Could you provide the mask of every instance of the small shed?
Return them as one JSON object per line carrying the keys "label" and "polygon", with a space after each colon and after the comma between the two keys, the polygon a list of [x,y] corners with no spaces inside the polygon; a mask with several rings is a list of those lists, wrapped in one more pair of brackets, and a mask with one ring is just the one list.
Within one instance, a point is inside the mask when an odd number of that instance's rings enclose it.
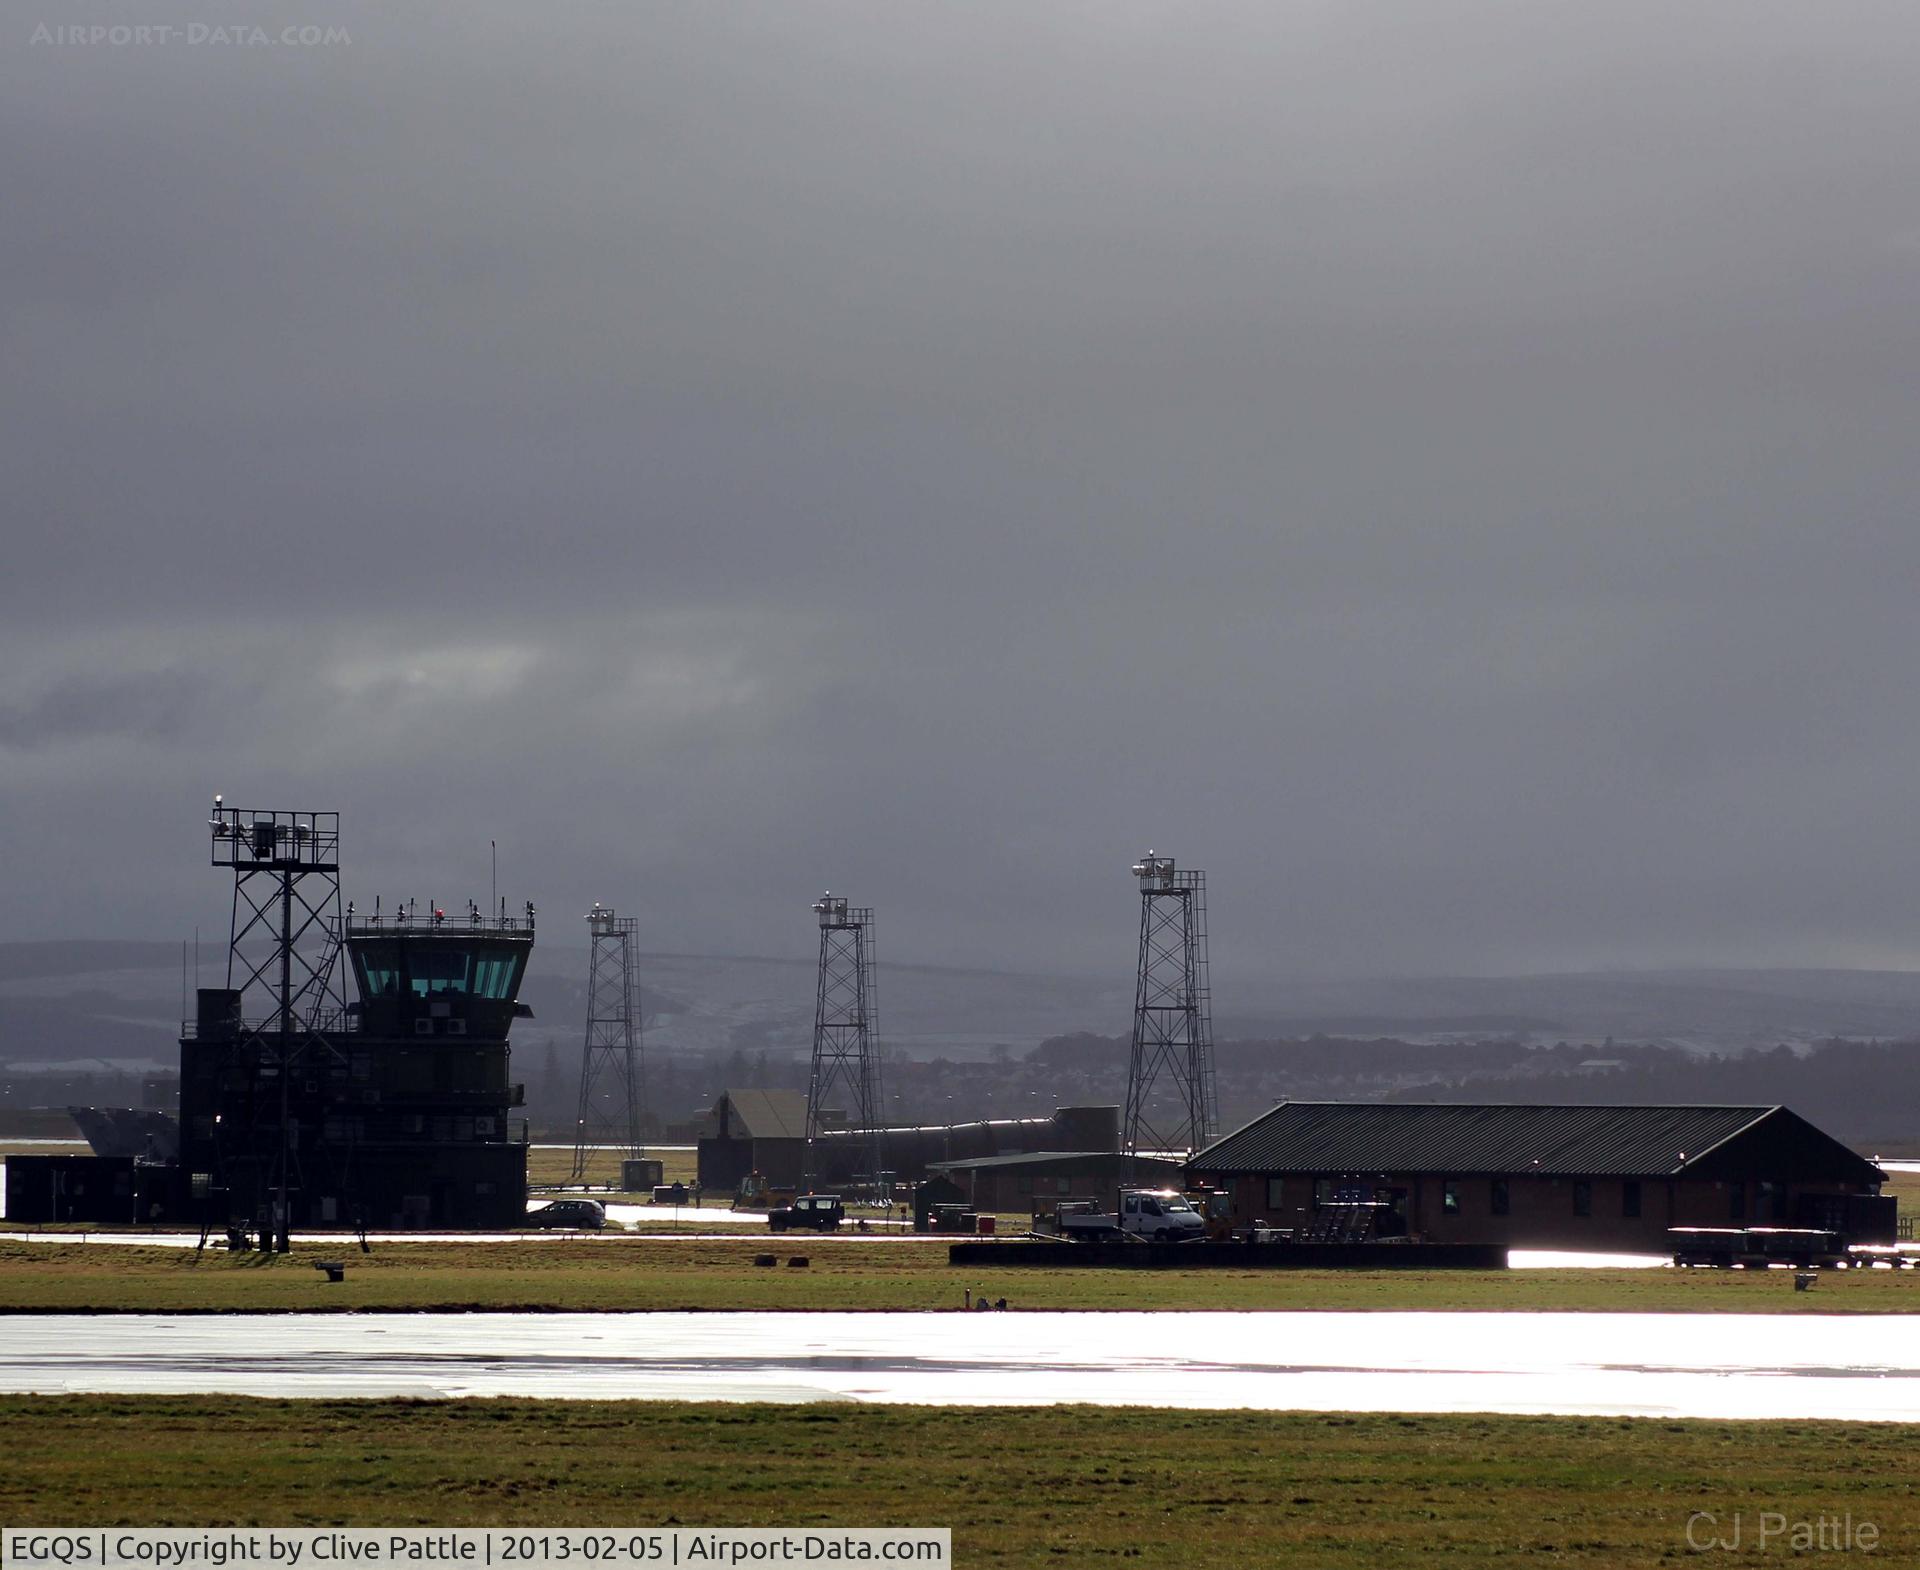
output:
{"label": "small shed", "polygon": [[170,1166],[137,1162],[134,1157],[62,1154],[10,1156],[5,1163],[5,1214],[10,1221],[33,1223],[94,1223],[123,1225],[153,1220],[165,1213],[177,1172]]}
{"label": "small shed", "polygon": [[801,1092],[782,1089],[731,1089],[722,1094],[705,1116],[697,1143],[697,1178],[702,1189],[734,1190],[751,1172],[760,1172],[774,1187],[792,1187],[801,1181],[805,1158],[806,1096]]}

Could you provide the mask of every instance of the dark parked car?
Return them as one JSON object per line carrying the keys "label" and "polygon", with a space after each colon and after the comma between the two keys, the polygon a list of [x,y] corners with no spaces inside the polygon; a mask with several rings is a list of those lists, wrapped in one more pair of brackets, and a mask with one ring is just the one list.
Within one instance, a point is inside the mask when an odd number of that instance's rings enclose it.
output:
{"label": "dark parked car", "polygon": [[839,1196],[830,1194],[806,1194],[797,1197],[792,1205],[772,1210],[768,1217],[770,1229],[776,1233],[793,1229],[808,1229],[824,1232],[836,1230],[844,1218],[844,1206]]}
{"label": "dark parked car", "polygon": [[601,1229],[607,1224],[604,1206],[599,1202],[589,1199],[558,1199],[530,1212],[527,1217],[527,1224],[533,1227],[575,1229]]}

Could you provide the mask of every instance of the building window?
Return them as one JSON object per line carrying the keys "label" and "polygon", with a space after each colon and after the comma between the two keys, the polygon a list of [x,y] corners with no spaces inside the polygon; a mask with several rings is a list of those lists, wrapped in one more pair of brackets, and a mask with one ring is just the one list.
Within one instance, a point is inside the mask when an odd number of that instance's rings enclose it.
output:
{"label": "building window", "polygon": [[1733,1220],[1744,1220],[1746,1216],[1746,1199],[1744,1182],[1736,1182],[1729,1185],[1729,1218]]}
{"label": "building window", "polygon": [[401,959],[398,945],[391,943],[362,943],[351,948],[352,956],[362,997],[396,996],[400,988]]}
{"label": "building window", "polygon": [[1460,1203],[1459,1184],[1454,1181],[1448,1181],[1443,1184],[1442,1202],[1443,1212],[1448,1215],[1457,1215],[1460,1211]]}
{"label": "building window", "polygon": [[1755,1216],[1781,1222],[1787,1218],[1787,1193],[1785,1184],[1763,1180],[1756,1185]]}
{"label": "building window", "polygon": [[1266,1206],[1271,1211],[1283,1208],[1284,1178],[1268,1178],[1266,1186]]}
{"label": "building window", "polygon": [[467,993],[471,955],[465,951],[444,949],[416,950],[410,957],[410,984],[412,992],[418,996],[447,996]]}
{"label": "building window", "polygon": [[1573,1214],[1577,1217],[1590,1217],[1592,1212],[1592,1200],[1591,1183],[1586,1180],[1575,1180],[1572,1187]]}
{"label": "building window", "polygon": [[1627,1180],[1622,1184],[1622,1216],[1630,1218],[1638,1218],[1641,1214],[1641,1184],[1635,1180]]}
{"label": "building window", "polygon": [[1490,1213],[1495,1216],[1506,1216],[1510,1214],[1510,1194],[1508,1181],[1504,1179],[1493,1179],[1490,1185]]}

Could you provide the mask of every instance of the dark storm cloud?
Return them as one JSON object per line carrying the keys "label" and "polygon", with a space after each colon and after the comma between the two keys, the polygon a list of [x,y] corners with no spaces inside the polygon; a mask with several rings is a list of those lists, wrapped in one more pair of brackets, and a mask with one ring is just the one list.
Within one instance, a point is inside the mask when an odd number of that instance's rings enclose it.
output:
{"label": "dark storm cloud", "polygon": [[146,742],[159,739],[178,726],[191,709],[195,695],[192,679],[178,673],[144,673],[125,676],[62,678],[31,698],[0,704],[0,749],[33,750],[64,743],[107,738]]}
{"label": "dark storm cloud", "polygon": [[79,864],[102,930],[164,934],[218,900],[195,842],[204,796],[340,805],[366,891],[477,889],[491,837],[512,880],[553,907],[636,904],[657,948],[803,949],[807,898],[828,882],[880,907],[894,956],[1038,967],[1129,963],[1129,860],[1151,842],[1213,872],[1218,981],[1253,990],[1277,975],[1706,961],[1907,962],[1920,938],[1904,849],[1920,707],[1911,690],[1920,200],[1914,178],[1920,21],[1906,5],[742,5],[566,8],[205,7],[206,16],[345,26],[350,45],[314,49],[46,48],[0,50],[0,461],[7,480],[0,707],[19,740],[3,759],[10,879],[71,911]]}

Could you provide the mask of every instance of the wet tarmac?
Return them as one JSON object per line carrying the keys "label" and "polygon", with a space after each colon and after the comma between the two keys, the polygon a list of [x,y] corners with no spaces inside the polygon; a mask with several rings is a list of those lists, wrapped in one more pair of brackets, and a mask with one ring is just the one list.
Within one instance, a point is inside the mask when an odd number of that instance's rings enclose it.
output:
{"label": "wet tarmac", "polygon": [[[710,1241],[767,1243],[767,1235],[743,1236],[740,1228],[756,1223],[764,1226],[766,1217],[741,1214],[732,1218],[733,1231],[705,1232],[701,1228],[729,1223],[729,1214],[704,1215],[684,1211],[678,1220],[690,1230],[656,1233],[538,1229],[496,1232],[369,1231],[365,1236],[370,1245],[407,1243],[485,1244],[506,1243],[620,1243]],[[199,1232],[101,1230],[77,1232],[9,1232],[1,1235],[7,1241],[49,1245],[126,1246],[194,1249],[200,1246]],[[319,1247],[358,1250],[358,1233],[303,1231],[296,1234],[296,1245],[305,1250]],[[206,1247],[224,1252],[223,1234],[213,1234]],[[672,1215],[648,1217],[655,1221],[673,1221]]]}
{"label": "wet tarmac", "polygon": [[0,1319],[0,1390],[15,1392],[220,1393],[289,1397],[484,1396],[723,1401],[841,1401],[943,1405],[1041,1405],[1074,1402],[1183,1408],[1588,1414],[1669,1417],[1920,1421],[1920,1328],[1908,1316],[1393,1313],[954,1313],[937,1314],[343,1315],[307,1316],[16,1316]]}
{"label": "wet tarmac", "polygon": [[[629,1223],[677,1221],[690,1230],[654,1232],[532,1230],[508,1232],[368,1232],[368,1243],[622,1243],[719,1242],[768,1246],[770,1233],[744,1234],[741,1228],[765,1224],[765,1214],[681,1211],[678,1215],[642,1207],[609,1206],[609,1217]],[[199,1246],[198,1232],[131,1230],[12,1232],[4,1234],[7,1241],[57,1246],[131,1246],[193,1249]],[[1670,1256],[1537,1250],[1509,1250],[1509,1266],[1515,1269],[1624,1269],[1671,1268]],[[952,1234],[917,1234],[901,1223],[875,1222],[869,1232],[844,1231],[825,1237],[805,1236],[806,1243],[833,1245],[852,1243],[905,1243],[943,1247],[957,1240]],[[357,1234],[300,1232],[300,1245],[358,1248]],[[217,1250],[221,1245],[216,1237],[206,1246]],[[781,1243],[797,1241],[789,1234]]]}

